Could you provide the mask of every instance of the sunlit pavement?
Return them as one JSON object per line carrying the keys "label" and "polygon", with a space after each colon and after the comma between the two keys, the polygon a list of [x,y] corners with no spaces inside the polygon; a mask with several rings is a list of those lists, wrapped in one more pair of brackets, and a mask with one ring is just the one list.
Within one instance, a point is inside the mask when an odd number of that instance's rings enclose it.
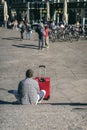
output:
{"label": "sunlit pavement", "polygon": [[[70,42],[56,42],[54,43],[50,42],[50,44],[49,49],[45,48],[43,49],[45,50],[38,50],[38,36],[34,31],[31,35],[31,39],[30,40],[26,40],[26,34],[24,34],[24,40],[21,40],[19,31],[0,28],[0,116],[1,120],[0,127],[1,130],[21,130],[19,129],[26,130],[54,130],[52,129],[59,130],[87,130],[87,40],[82,40]],[[28,68],[32,68],[34,71],[34,77],[38,76],[38,66],[42,64],[46,66],[46,77],[50,77],[51,83],[51,92],[50,99],[45,101],[45,99],[40,105],[34,106],[28,106],[14,105],[13,101],[14,102],[16,101],[15,97],[11,94],[8,93],[8,90],[12,90],[17,89],[18,83],[20,80],[25,78],[25,72]]]}

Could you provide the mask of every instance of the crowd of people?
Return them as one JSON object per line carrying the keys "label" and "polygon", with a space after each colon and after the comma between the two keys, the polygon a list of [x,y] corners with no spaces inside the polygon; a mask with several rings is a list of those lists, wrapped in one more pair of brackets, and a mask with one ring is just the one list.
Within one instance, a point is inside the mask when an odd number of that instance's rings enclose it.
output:
{"label": "crowd of people", "polygon": [[[43,50],[45,48],[49,48],[49,25],[47,24],[44,25],[42,22],[37,24],[39,25],[35,31],[37,32],[38,36],[38,49]],[[21,40],[24,39],[24,32],[26,32],[26,39],[29,40],[30,40],[31,36],[32,30],[31,24],[28,22],[26,22],[23,20],[19,22],[18,23],[16,19],[14,22],[10,23],[9,24],[12,29],[16,29],[19,30],[20,34],[20,38]]]}
{"label": "crowd of people", "polygon": [[[78,21],[76,24],[72,25],[68,25],[67,23],[65,24],[62,22],[60,22],[60,23],[56,25],[54,20],[51,21],[46,23],[42,22],[38,23],[39,27],[38,25],[37,28],[35,30],[38,35],[38,48],[39,50],[43,50],[45,48],[49,48],[49,40],[51,37],[51,35],[50,35],[52,31],[56,30],[54,29],[59,29],[63,31],[65,29],[68,27],[68,29],[72,29],[70,31],[74,32],[75,30],[79,32],[78,35],[80,34],[83,35],[84,31],[86,32],[85,34],[87,35],[87,28],[86,31],[84,29],[80,23]],[[32,31],[32,28],[30,23],[23,20],[18,22],[17,20],[16,20],[12,22],[8,21],[8,25],[13,29],[15,29],[19,30],[20,34],[20,38],[21,40],[24,39],[24,32],[26,32],[26,39],[29,40],[30,40]]]}

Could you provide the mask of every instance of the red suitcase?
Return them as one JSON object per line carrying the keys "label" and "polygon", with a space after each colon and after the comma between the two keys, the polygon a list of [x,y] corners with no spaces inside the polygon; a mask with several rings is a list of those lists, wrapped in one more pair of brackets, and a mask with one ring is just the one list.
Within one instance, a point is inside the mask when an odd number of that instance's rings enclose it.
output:
{"label": "red suitcase", "polygon": [[[46,77],[46,67],[44,65],[41,65],[39,66],[39,77],[35,77],[35,80],[38,81],[39,87],[40,87],[40,90],[45,90],[46,91],[46,94],[44,98],[45,100],[48,100],[50,98],[50,77]],[[42,75],[42,72],[44,72],[44,74]],[[42,68],[43,68],[43,71],[42,71]],[[41,71],[42,71],[42,72]]]}

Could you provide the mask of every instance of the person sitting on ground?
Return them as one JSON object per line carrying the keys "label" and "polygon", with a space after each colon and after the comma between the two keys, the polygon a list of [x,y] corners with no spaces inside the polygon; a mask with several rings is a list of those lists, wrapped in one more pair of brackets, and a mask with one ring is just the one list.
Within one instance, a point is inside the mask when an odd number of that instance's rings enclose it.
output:
{"label": "person sitting on ground", "polygon": [[35,104],[36,105],[42,101],[46,93],[46,91],[44,90],[40,90],[38,83],[35,79],[31,78],[33,77],[33,73],[34,73],[32,69],[28,69],[26,72],[26,78],[25,79],[20,81],[18,86],[18,90],[15,94],[16,99],[17,98],[19,103],[22,104]]}

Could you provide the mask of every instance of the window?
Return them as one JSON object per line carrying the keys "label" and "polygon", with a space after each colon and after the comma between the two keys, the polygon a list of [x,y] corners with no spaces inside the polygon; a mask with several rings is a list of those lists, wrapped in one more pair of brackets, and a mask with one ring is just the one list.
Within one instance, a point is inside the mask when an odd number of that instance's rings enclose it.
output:
{"label": "window", "polygon": [[64,0],[60,0],[60,3],[64,3]]}
{"label": "window", "polygon": [[87,0],[68,0],[66,1],[73,2],[82,2],[87,1]]}
{"label": "window", "polygon": [[84,2],[84,0],[79,0],[79,2]]}

